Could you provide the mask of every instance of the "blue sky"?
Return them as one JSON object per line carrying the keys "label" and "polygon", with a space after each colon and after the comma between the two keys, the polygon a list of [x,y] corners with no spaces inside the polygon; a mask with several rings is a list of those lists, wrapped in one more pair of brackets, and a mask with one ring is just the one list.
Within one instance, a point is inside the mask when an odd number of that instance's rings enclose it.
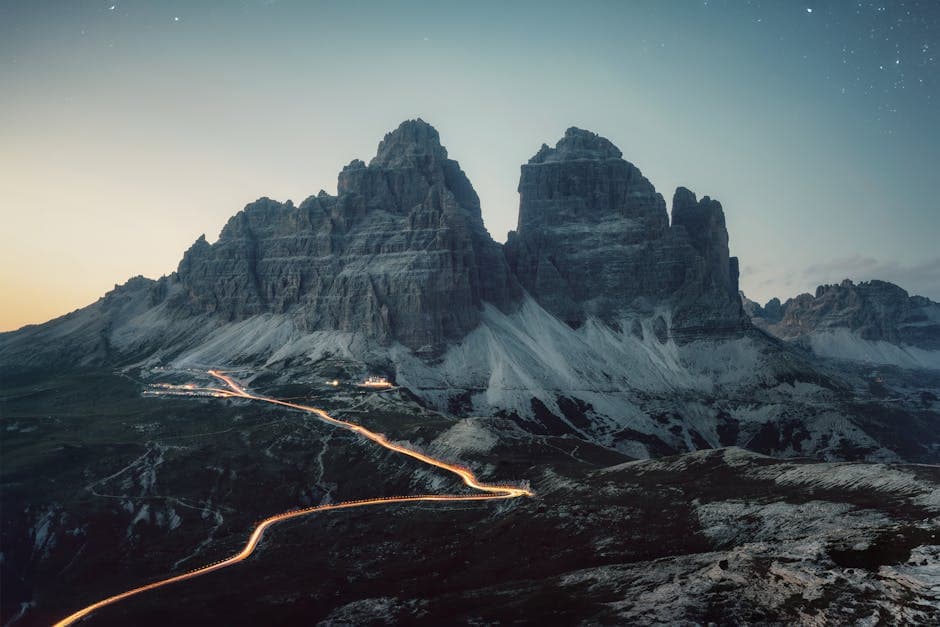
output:
{"label": "blue sky", "polygon": [[451,156],[460,162],[481,197],[486,225],[500,242],[517,221],[519,168],[544,142],[552,144],[573,124],[611,138],[669,200],[678,184],[723,201],[733,253],[741,258],[743,288],[752,298],[789,297],[825,282],[879,278],[895,281],[910,291],[940,299],[940,209],[934,187],[940,159],[940,121],[937,114],[940,2],[625,2],[240,2],[46,1],[0,3],[0,209],[4,223],[0,289],[13,295],[0,329],[37,322],[81,306],[132,275],[158,276],[174,270],[182,252],[203,232],[213,241],[227,218],[257,196],[298,201],[322,188],[335,193],[336,172],[353,158],[371,158],[382,135],[406,118],[421,117],[437,127]]}

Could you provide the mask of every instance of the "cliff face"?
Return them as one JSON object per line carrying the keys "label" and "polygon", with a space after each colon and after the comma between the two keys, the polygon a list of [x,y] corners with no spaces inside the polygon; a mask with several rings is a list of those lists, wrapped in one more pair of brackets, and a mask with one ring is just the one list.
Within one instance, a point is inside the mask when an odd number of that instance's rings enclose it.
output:
{"label": "cliff face", "polygon": [[940,351],[940,304],[920,296],[910,296],[903,288],[888,282],[875,280],[856,284],[847,279],[839,284],[818,286],[814,295],[802,294],[781,304],[778,299],[773,299],[764,307],[751,305],[751,316],[755,323],[771,333],[786,340],[800,340],[815,334],[830,333],[842,330],[850,332],[862,340],[910,346],[925,350]]}
{"label": "cliff face", "polygon": [[337,197],[322,193],[297,206],[261,198],[231,219],[214,246],[201,239],[185,254],[177,273],[187,296],[179,305],[234,320],[262,313],[294,312],[305,329],[355,331],[385,341],[396,340],[411,348],[436,352],[445,342],[461,338],[477,325],[483,301],[507,310],[521,297],[520,284],[546,309],[576,329],[591,315],[615,326],[624,315],[670,310],[671,333],[678,338],[744,328],[746,319],[737,296],[737,259],[729,257],[727,232],[721,204],[680,187],[675,193],[671,226],[663,198],[634,165],[622,159],[620,149],[592,132],[571,128],[553,149],[545,146],[521,169],[519,231],[512,233],[504,252],[488,235],[482,221],[478,197],[456,161],[449,159],[433,127],[419,120],[407,122],[384,138],[372,162],[353,161],[339,175]]}
{"label": "cliff face", "polygon": [[178,269],[178,276],[186,295],[176,305],[233,320],[261,313],[294,313],[304,329],[360,332],[382,341],[398,341],[412,349],[436,352],[444,342],[461,338],[477,324],[483,300],[505,309],[519,293],[500,250],[483,226],[478,197],[456,161],[449,159],[436,130],[421,120],[407,121],[381,141],[376,157],[367,165],[356,159],[340,172],[337,197],[322,192],[297,206],[264,198],[252,203],[230,220],[213,246],[202,238],[186,253]]}
{"label": "cliff face", "polygon": [[[297,205],[261,197],[228,220],[215,244],[201,237],[186,251],[175,274],[160,279],[144,294],[134,286],[116,289],[114,298],[133,295],[134,309],[98,305],[68,319],[82,319],[82,325],[59,320],[6,336],[0,349],[13,361],[42,362],[46,352],[62,363],[86,363],[92,354],[111,362],[122,350],[130,360],[165,353],[170,332],[178,346],[195,343],[214,327],[265,314],[288,318],[293,332],[334,331],[354,333],[386,345],[397,342],[422,355],[437,355],[479,326],[485,302],[508,314],[521,306],[525,289],[544,308],[575,330],[592,318],[619,330],[627,316],[652,317],[651,332],[662,342],[741,331],[748,324],[737,294],[737,260],[728,256],[728,237],[721,204],[680,187],[674,195],[671,226],[662,196],[608,139],[572,127],[553,149],[545,146],[521,169],[519,226],[504,247],[493,241],[484,227],[478,196],[457,162],[449,158],[436,130],[420,119],[404,122],[380,142],[376,155],[368,164],[354,159],[339,175],[336,196],[321,192]],[[70,345],[103,346],[108,350],[64,350]],[[642,324],[634,318],[630,331],[642,336]],[[46,346],[36,337],[60,338]]]}
{"label": "cliff face", "polygon": [[672,332],[678,336],[745,328],[747,322],[737,295],[737,258],[729,258],[728,237],[721,205],[705,196],[700,203],[692,192],[679,187],[673,200],[673,220],[670,226],[664,199],[634,165],[622,159],[620,150],[608,140],[582,129],[570,128],[553,149],[545,146],[522,168],[518,230],[510,234],[505,253],[520,282],[541,305],[573,327],[578,327],[591,315],[613,324],[624,314],[652,312],[664,305],[672,310]]}
{"label": "cliff face", "polygon": [[[912,458],[934,459],[935,436],[915,413],[891,418],[898,427],[886,437],[839,404],[845,388],[807,355],[750,328],[739,297],[736,259],[731,257],[722,205],[680,187],[673,195],[671,223],[664,199],[610,141],[586,131],[571,128],[553,149],[545,146],[521,169],[519,226],[503,248],[484,229],[478,197],[456,161],[449,159],[433,127],[413,119],[387,135],[369,164],[354,159],[340,174],[336,196],[321,192],[297,205],[261,198],[231,218],[214,244],[200,237],[184,255],[176,273],[156,281],[136,278],[90,306],[51,322],[0,335],[0,374],[74,367],[137,367],[162,372],[212,366],[241,366],[289,382],[332,373],[335,368],[387,373],[430,407],[453,414],[505,417],[536,434],[578,436],[638,457],[735,444],[781,454],[863,455],[890,460],[901,442]],[[938,305],[909,297],[897,287],[876,283],[828,288],[785,305],[774,303],[761,310],[790,337],[811,328],[852,328],[867,337],[938,344]],[[844,354],[845,337],[837,335],[811,347],[819,354]],[[915,365],[927,358],[909,351],[900,357]],[[846,343],[851,350],[884,350]]]}

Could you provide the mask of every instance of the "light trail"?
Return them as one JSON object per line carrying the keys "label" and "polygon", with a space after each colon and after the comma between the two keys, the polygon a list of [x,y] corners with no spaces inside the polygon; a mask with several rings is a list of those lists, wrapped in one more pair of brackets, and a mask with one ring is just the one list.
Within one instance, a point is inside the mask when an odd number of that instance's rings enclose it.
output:
{"label": "light trail", "polygon": [[[390,441],[383,435],[356,424],[335,418],[322,409],[254,394],[246,390],[227,375],[219,371],[209,370],[209,374],[225,384],[227,388],[200,387],[189,385],[178,387],[188,392],[202,391],[218,397],[235,397],[265,402],[298,410],[313,414],[324,421],[362,436],[388,449],[452,473],[460,477],[465,485],[484,493],[463,495],[455,494],[396,496],[349,501],[282,512],[264,519],[256,525],[247,542],[240,552],[220,561],[214,562],[181,574],[146,584],[106,598],[85,607],[57,622],[53,627],[64,627],[84,618],[99,609],[144,592],[210,573],[236,564],[245,560],[254,552],[268,528],[283,521],[325,511],[395,503],[482,501],[511,499],[534,495],[531,491],[525,488],[503,485],[490,485],[482,483],[469,468],[441,460]],[[167,386],[168,391],[176,386]]]}

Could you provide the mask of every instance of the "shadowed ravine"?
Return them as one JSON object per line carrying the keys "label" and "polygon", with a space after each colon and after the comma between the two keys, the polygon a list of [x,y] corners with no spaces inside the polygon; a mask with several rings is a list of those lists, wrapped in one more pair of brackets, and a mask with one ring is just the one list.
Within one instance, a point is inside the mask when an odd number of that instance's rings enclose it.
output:
{"label": "shadowed ravine", "polygon": [[356,433],[388,449],[458,475],[467,486],[484,493],[464,495],[429,495],[395,496],[342,502],[305,508],[278,513],[263,520],[255,527],[242,550],[228,558],[186,572],[125,591],[98,601],[83,608],[55,623],[56,627],[69,625],[104,607],[141,593],[203,575],[237,564],[252,555],[267,529],[280,522],[324,511],[393,503],[405,503],[435,501],[476,501],[510,499],[534,495],[529,489],[511,486],[489,485],[480,482],[470,469],[446,462],[391,442],[383,435],[369,430],[359,425],[334,418],[322,409],[252,394],[246,390],[225,374],[212,369],[208,373],[225,384],[225,388],[189,388],[213,393],[221,397],[242,398],[275,404],[313,414],[323,421]]}

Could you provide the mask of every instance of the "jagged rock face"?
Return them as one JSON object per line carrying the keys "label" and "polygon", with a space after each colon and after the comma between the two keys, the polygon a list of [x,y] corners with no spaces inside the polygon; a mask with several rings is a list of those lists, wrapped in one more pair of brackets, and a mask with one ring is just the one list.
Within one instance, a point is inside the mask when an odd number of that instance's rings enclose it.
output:
{"label": "jagged rock face", "polygon": [[686,271],[685,279],[676,296],[676,312],[674,322],[678,328],[686,332],[707,331],[714,329],[736,329],[746,325],[747,320],[739,301],[739,273],[738,258],[729,256],[728,237],[723,210],[720,203],[705,196],[699,202],[691,191],[681,187],[674,193],[671,231],[683,231],[697,254],[684,256]]}
{"label": "jagged rock face", "polygon": [[720,204],[705,197],[700,202],[685,188],[678,189],[673,204],[673,223],[670,227],[664,199],[634,165],[622,159],[620,151],[608,140],[588,131],[571,127],[553,149],[545,146],[522,168],[518,230],[510,234],[505,253],[520,282],[542,306],[575,328],[591,315],[613,323],[625,312],[652,312],[658,305],[672,305],[674,333],[679,334],[707,329],[740,329],[747,323],[737,293],[737,260],[729,257],[727,232]]}
{"label": "jagged rock face", "polygon": [[753,325],[765,331],[770,332],[769,326],[777,323],[781,321],[785,312],[785,308],[779,299],[775,297],[769,300],[763,307],[758,303],[749,299],[743,292],[739,292],[741,300],[745,313],[750,319]]}
{"label": "jagged rock face", "polygon": [[[387,343],[397,341],[425,355],[436,354],[477,328],[484,302],[508,313],[523,301],[520,281],[542,306],[575,328],[592,315],[616,327],[626,312],[657,313],[650,329],[661,343],[684,334],[741,328],[744,318],[736,292],[736,260],[728,257],[727,234],[720,204],[680,188],[674,202],[674,223],[670,227],[663,198],[610,141],[589,132],[571,128],[554,149],[545,145],[522,171],[519,228],[505,248],[493,241],[484,227],[477,195],[456,161],[449,159],[436,130],[421,120],[407,121],[384,138],[370,164],[354,159],[339,175],[337,196],[321,192],[298,205],[261,198],[231,218],[213,245],[201,236],[184,255],[176,273],[161,279],[145,294],[130,286],[121,289],[133,295],[134,307],[88,309],[76,320],[51,321],[42,327],[4,336],[0,352],[39,363],[44,352],[62,354],[62,362],[86,363],[88,355],[101,354],[103,363],[120,353],[128,360],[167,354],[170,334],[176,350],[202,340],[215,327],[264,314],[288,319],[293,333],[338,330]],[[76,334],[75,346],[102,346],[106,349],[63,351],[62,334]],[[31,338],[52,334],[57,340],[31,352]],[[643,326],[634,319],[630,328],[641,334]]]}
{"label": "jagged rock face", "polygon": [[[522,172],[519,229],[503,250],[483,228],[478,198],[457,163],[449,159],[433,127],[413,120],[386,136],[370,164],[355,160],[340,172],[336,197],[322,192],[297,206],[262,198],[231,218],[214,245],[201,238],[186,252],[177,272],[156,282],[135,278],[91,306],[46,324],[0,335],[0,374],[59,366],[182,368],[239,365],[303,379],[316,367],[324,374],[341,362],[388,374],[432,407],[454,414],[504,415],[539,433],[582,437],[636,455],[660,455],[709,445],[738,444],[780,454],[828,454],[837,441],[848,442],[836,455],[893,456],[895,435],[870,434],[849,420],[833,427],[833,416],[847,416],[839,396],[849,389],[800,353],[747,326],[737,290],[737,261],[731,257],[721,204],[678,188],[670,226],[663,198],[614,145],[592,133],[572,128],[555,148],[543,147]],[[935,337],[936,305],[884,290],[882,309],[904,312],[898,335]],[[932,396],[922,396],[904,431],[933,446],[933,431],[919,423],[923,406],[932,411]],[[826,294],[818,316],[862,297]],[[767,316],[796,316],[798,306],[768,304]],[[889,332],[877,324],[850,316],[853,325]]]}
{"label": "jagged rock face", "polygon": [[298,206],[260,198],[230,220],[213,246],[202,238],[185,254],[177,273],[187,296],[177,304],[236,320],[263,312],[294,312],[307,329],[361,332],[384,341],[398,341],[412,349],[436,351],[446,340],[460,339],[477,324],[483,300],[508,308],[518,291],[499,248],[483,227],[478,197],[456,161],[448,159],[435,128],[420,120],[412,120],[386,136],[369,166],[356,159],[340,173],[336,198],[323,192]]}
{"label": "jagged rock face", "polygon": [[910,296],[903,288],[888,282],[875,280],[856,284],[848,279],[837,285],[822,285],[817,288],[815,295],[803,294],[789,300],[781,306],[779,299],[773,299],[763,308],[758,307],[751,312],[755,323],[783,339],[796,340],[814,333],[843,329],[848,329],[863,339],[913,346],[927,350],[940,350],[940,304],[920,296]]}

